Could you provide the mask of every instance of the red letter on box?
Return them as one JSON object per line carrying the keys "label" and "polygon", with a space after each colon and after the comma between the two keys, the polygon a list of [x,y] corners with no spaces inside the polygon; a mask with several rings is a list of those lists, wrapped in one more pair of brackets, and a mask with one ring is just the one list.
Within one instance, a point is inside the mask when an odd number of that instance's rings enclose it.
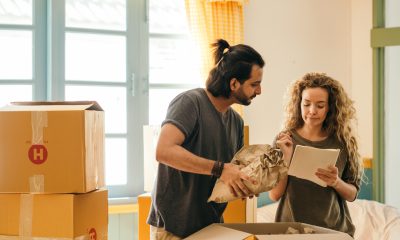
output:
{"label": "red letter on box", "polygon": [[47,151],[46,147],[43,145],[32,145],[29,150],[28,152],[28,156],[31,162],[32,162],[35,164],[40,164],[44,163],[47,159],[48,152]]}

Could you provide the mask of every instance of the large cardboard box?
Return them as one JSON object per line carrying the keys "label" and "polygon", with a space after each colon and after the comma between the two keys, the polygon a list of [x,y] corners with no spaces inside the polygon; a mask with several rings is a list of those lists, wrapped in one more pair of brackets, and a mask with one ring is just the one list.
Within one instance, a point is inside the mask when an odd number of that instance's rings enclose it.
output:
{"label": "large cardboard box", "polygon": [[108,236],[108,197],[107,190],[98,190],[89,193],[77,194],[27,194],[5,193],[0,194],[0,239],[26,239],[30,239],[34,237],[46,239],[77,239],[82,240],[87,239],[106,240]]}
{"label": "large cardboard box", "polygon": [[[251,223],[255,222],[255,214],[257,203],[257,198],[253,197],[255,198],[250,199],[248,198],[244,200],[240,199],[237,199],[229,202],[223,214],[224,222],[227,223]],[[150,240],[150,226],[147,222],[151,204],[151,193],[145,193],[138,196],[138,211],[139,217],[138,221],[139,225],[139,240]]]}
{"label": "large cardboard box", "polygon": [[[329,240],[351,240],[352,238],[347,234],[329,229],[319,227],[312,225],[293,222],[291,223],[259,223],[237,224],[212,224],[184,239],[195,240],[201,240],[205,239],[210,240],[284,240],[322,240],[320,239]],[[289,226],[303,232],[304,227],[312,228],[316,233],[304,234],[285,234]]]}
{"label": "large cardboard box", "polygon": [[48,193],[82,193],[105,187],[104,174],[104,113],[99,105],[95,102],[27,102],[0,108],[0,192],[21,193],[35,192]]}

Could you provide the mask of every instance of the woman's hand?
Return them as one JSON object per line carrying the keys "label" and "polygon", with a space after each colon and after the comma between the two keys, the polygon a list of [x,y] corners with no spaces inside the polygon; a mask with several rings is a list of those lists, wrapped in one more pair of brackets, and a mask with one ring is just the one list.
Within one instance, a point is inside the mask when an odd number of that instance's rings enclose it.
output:
{"label": "woman's hand", "polygon": [[314,174],[323,181],[329,186],[336,188],[337,185],[340,180],[340,179],[338,176],[338,168],[335,166],[331,165],[326,169],[318,168],[316,173]]}
{"label": "woman's hand", "polygon": [[[291,136],[289,132],[281,132],[277,137],[275,142],[274,145],[282,151],[284,160],[289,167],[290,163],[293,151],[293,144]],[[274,201],[278,201],[282,196],[285,192],[288,179],[288,175],[285,175],[274,188],[269,191],[269,195],[270,199]]]}
{"label": "woman's hand", "polygon": [[275,145],[276,143],[276,147],[277,147],[282,151],[285,162],[289,165],[290,165],[290,162],[293,151],[293,144],[291,136],[288,132],[282,132],[278,135]]}

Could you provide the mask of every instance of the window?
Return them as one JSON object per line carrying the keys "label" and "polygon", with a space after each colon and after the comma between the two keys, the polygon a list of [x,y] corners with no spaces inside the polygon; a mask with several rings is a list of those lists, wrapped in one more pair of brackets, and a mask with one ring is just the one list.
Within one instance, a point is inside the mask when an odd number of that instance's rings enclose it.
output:
{"label": "window", "polygon": [[[63,66],[65,75],[64,82],[64,100],[96,100],[105,111],[105,154],[106,182],[112,196],[128,196],[134,192],[134,179],[128,176],[133,166],[128,161],[128,146],[134,146],[134,135],[128,132],[128,114],[134,115],[135,111],[130,102],[136,101],[132,88],[135,84],[129,76],[135,74],[135,67],[133,59],[128,57],[128,49],[133,48],[132,43],[139,41],[131,37],[130,32],[139,27],[127,21],[127,16],[134,15],[128,7],[128,2],[124,0],[65,0],[65,5],[55,6],[61,9],[65,6],[65,16],[61,19],[59,14],[53,21],[61,24],[65,17],[64,33],[64,62]],[[139,148],[132,147],[132,152],[138,154]]]}
{"label": "window", "polygon": [[144,156],[143,154],[144,176],[144,190],[149,192],[153,188],[157,167],[155,156],[155,147],[158,139],[161,122],[165,119],[168,105],[175,96],[184,91],[193,88],[202,86],[200,79],[199,56],[190,38],[186,17],[184,1],[180,0],[150,0],[149,3],[149,106],[149,126],[144,126],[143,132]]}
{"label": "window", "polygon": [[374,127],[373,138],[374,152],[372,173],[373,179],[373,199],[396,207],[400,207],[400,195],[397,190],[396,184],[398,171],[400,167],[398,160],[400,154],[397,136],[400,131],[398,122],[400,118],[399,97],[398,93],[400,73],[398,69],[400,49],[400,19],[399,10],[400,2],[396,0],[373,0],[373,28],[371,32],[371,45],[373,48],[373,104],[373,117]]}
{"label": "window", "polygon": [[149,13],[149,57],[150,61],[149,84],[149,125],[159,125],[164,120],[169,102],[180,92],[196,87],[202,86],[200,74],[199,54],[192,42],[189,35],[189,30],[187,22],[184,1],[180,0],[150,0]]}
{"label": "window", "polygon": [[397,175],[400,168],[400,164],[398,160],[400,157],[400,150],[398,146],[398,135],[400,132],[399,122],[400,118],[400,109],[398,103],[400,99],[397,91],[400,89],[400,71],[398,67],[400,60],[400,27],[400,1],[394,0],[386,0],[384,5],[385,7],[385,28],[397,28],[397,43],[392,46],[385,46],[383,50],[384,54],[384,59],[382,59],[384,75],[384,82],[383,86],[384,92],[384,96],[383,100],[384,104],[384,120],[383,124],[384,134],[384,148],[382,149],[385,161],[384,182],[384,190],[385,188],[384,199],[385,203],[396,207],[400,209],[400,194],[397,190],[396,183],[398,177]]}
{"label": "window", "polygon": [[159,125],[164,119],[168,103],[178,93],[190,88],[201,86],[198,58],[189,37],[183,0],[66,0],[0,0],[0,70],[0,106],[12,101],[47,100],[55,101],[72,100],[96,100],[105,109],[105,120],[106,136],[105,144],[106,180],[110,197],[133,197],[143,192],[143,125]]}
{"label": "window", "polygon": [[0,67],[0,82],[1,86],[0,91],[0,105],[5,105],[11,99],[16,101],[33,100],[33,87],[37,79],[34,72],[39,76],[40,72],[40,66],[37,71],[33,71],[33,64],[40,61],[40,52],[33,50],[33,45],[39,38],[34,39],[36,32],[40,31],[40,27],[35,25],[35,20],[32,13],[33,5],[31,0],[9,1],[0,0]]}

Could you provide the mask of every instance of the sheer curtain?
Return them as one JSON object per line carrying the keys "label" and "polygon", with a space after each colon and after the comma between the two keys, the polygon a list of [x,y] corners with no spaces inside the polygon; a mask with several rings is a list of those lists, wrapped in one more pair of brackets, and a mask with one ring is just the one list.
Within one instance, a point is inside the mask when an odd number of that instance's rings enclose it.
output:
{"label": "sheer curtain", "polygon": [[[249,1],[243,0],[185,0],[186,9],[190,30],[194,40],[200,48],[201,68],[203,79],[207,79],[208,73],[214,64],[213,61],[210,46],[215,40],[221,38],[227,40],[230,45],[235,45],[243,42],[243,5]],[[233,108],[243,117],[243,111],[242,106],[234,104]]]}

